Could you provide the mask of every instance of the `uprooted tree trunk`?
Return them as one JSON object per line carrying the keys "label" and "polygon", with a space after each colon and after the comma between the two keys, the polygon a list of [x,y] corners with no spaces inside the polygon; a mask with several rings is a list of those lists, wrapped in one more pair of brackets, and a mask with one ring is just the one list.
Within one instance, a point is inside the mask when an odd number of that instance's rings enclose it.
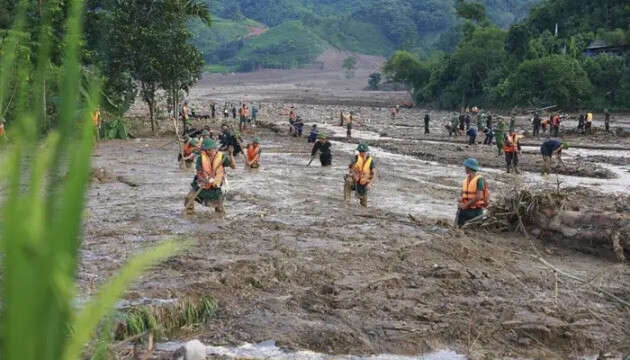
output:
{"label": "uprooted tree trunk", "polygon": [[584,209],[580,211],[567,210],[568,195],[559,191],[555,192],[544,191],[533,193],[527,190],[513,191],[511,196],[498,200],[489,208],[488,215],[469,223],[465,227],[478,227],[503,231],[520,231],[526,234],[540,235],[546,238],[555,238],[560,241],[573,242],[575,246],[597,248],[611,246],[620,261],[626,261],[625,251],[630,251],[630,216],[628,212],[621,213],[607,212],[594,209]]}
{"label": "uprooted tree trunk", "polygon": [[556,233],[562,235],[563,238],[577,242],[581,245],[600,246],[605,246],[612,245],[614,251],[621,262],[627,260],[623,251],[630,251],[630,216],[621,214],[604,212],[591,212],[560,210],[550,208],[538,210],[532,225],[543,231]]}

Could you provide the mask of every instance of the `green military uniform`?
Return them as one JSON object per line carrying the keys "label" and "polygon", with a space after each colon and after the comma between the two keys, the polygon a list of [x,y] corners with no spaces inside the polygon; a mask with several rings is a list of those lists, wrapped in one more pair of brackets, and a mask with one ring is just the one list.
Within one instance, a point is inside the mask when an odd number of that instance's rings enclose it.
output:
{"label": "green military uniform", "polygon": [[496,144],[498,151],[498,155],[501,155],[503,151],[504,142],[504,138],[506,130],[506,125],[502,120],[497,126],[495,133]]}
{"label": "green military uniform", "polygon": [[457,114],[453,114],[451,121],[451,129],[449,133],[449,136],[454,133],[456,135],[458,134],[459,122],[459,118]]}
{"label": "green military uniform", "polygon": [[[223,193],[220,187],[219,188],[203,189],[199,194],[197,198],[200,202],[209,202],[218,201],[223,199]],[[229,156],[224,154],[223,157],[223,167],[226,168],[230,166],[230,161]],[[202,167],[201,162],[201,156],[196,156],[196,162],[195,167],[197,171],[200,171]],[[191,185],[195,192],[199,190],[199,185],[196,176]]]}
{"label": "green military uniform", "polygon": [[477,127],[480,131],[485,128],[484,122],[485,118],[485,113],[482,113],[477,116]]}
{"label": "green military uniform", "polygon": [[[185,200],[185,206],[188,214],[192,214],[194,210],[194,202],[196,201],[207,206],[214,206],[216,211],[220,213],[224,213],[223,200],[224,196],[221,187],[200,190],[200,186],[198,182],[198,175],[196,175],[191,184],[191,189]],[[217,149],[216,143],[211,139],[204,139],[201,148],[202,151]],[[203,171],[202,156],[197,156],[195,160],[195,167],[198,173],[198,174]],[[224,177],[225,175],[225,168],[231,165],[231,159],[229,155],[223,155],[222,161],[222,165],[224,169]],[[217,156],[221,153],[218,151]]]}

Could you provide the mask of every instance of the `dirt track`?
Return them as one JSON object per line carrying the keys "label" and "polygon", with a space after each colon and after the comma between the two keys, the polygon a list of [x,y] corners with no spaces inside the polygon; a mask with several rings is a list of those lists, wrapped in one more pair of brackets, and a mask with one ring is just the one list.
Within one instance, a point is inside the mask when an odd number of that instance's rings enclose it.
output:
{"label": "dirt track", "polygon": [[[240,159],[236,170],[228,170],[230,187],[226,218],[216,218],[211,210],[199,207],[192,218],[183,215],[183,202],[193,175],[176,167],[176,147],[170,137],[105,142],[100,145],[93,163],[141,185],[135,189],[119,182],[93,183],[90,193],[80,280],[86,295],[124,263],[128,256],[165,238],[178,237],[194,240],[194,247],[149,271],[125,297],[138,303],[152,303],[189,296],[214,296],[220,305],[217,317],[208,325],[183,330],[177,339],[200,338],[205,344],[228,345],[275,340],[282,348],[309,350],[332,354],[383,354],[417,355],[440,349],[451,349],[475,359],[519,358],[554,359],[596,354],[600,351],[619,353],[630,351],[630,312],[616,301],[570,279],[558,276],[533,255],[537,252],[556,267],[576,275],[630,302],[630,268],[617,262],[611,248],[586,251],[545,239],[529,240],[515,233],[499,234],[451,229],[463,172],[459,163],[471,153],[480,158],[494,198],[524,186],[542,189],[573,186],[584,198],[584,205],[612,211],[628,211],[617,203],[628,202],[629,153],[625,151],[584,149],[591,146],[629,147],[628,138],[600,137],[596,140],[568,137],[574,147],[565,158],[579,176],[539,177],[540,159],[534,138],[523,153],[524,176],[505,175],[502,159],[495,155],[496,148],[452,143],[441,129],[443,112],[433,112],[432,134],[425,137],[419,123],[423,110],[405,110],[392,122],[386,108],[343,105],[343,109],[356,111],[355,140],[341,140],[346,130],[336,125],[340,106],[298,104],[298,112],[309,125],[315,123],[335,138],[333,168],[305,167],[311,152],[306,140],[286,136],[285,117],[291,104],[276,97],[261,104],[260,120],[278,125],[280,134],[259,127],[256,135],[262,138],[263,167],[255,171],[244,170]],[[359,138],[371,142],[378,173],[367,210],[360,207],[356,198],[349,204],[343,203],[343,177]],[[243,98],[262,99],[268,89],[262,87],[251,95],[252,87],[222,85],[212,90],[204,85],[194,91],[191,101],[200,105],[225,90],[222,100],[236,102]],[[350,102],[361,104],[364,99],[386,102],[376,93],[356,91],[360,96]],[[523,130],[529,125],[523,116],[517,126]],[[286,95],[291,84],[280,85],[282,95]],[[612,176],[593,176],[598,168]],[[312,92],[340,92],[339,88]]]}

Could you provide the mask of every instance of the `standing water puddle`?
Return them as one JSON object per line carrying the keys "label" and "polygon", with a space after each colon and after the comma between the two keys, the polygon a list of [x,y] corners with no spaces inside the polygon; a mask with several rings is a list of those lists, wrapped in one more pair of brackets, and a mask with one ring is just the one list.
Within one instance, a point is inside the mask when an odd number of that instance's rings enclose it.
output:
{"label": "standing water puddle", "polygon": [[[465,360],[467,357],[448,350],[441,350],[424,355],[412,356],[406,356],[387,354],[362,356],[350,355],[329,355],[306,350],[292,351],[283,350],[276,345],[275,341],[266,341],[255,344],[251,344],[247,343],[237,347],[211,346],[206,346],[206,354],[211,355],[222,356],[234,359],[263,359],[286,360],[374,360]],[[156,350],[172,352],[184,344],[173,342],[169,342],[156,345]]]}

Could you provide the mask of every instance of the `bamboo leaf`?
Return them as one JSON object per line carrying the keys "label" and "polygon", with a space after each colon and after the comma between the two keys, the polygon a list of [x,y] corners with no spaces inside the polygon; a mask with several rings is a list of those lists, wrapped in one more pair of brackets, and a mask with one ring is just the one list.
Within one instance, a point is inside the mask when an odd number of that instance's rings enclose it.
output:
{"label": "bamboo leaf", "polygon": [[67,360],[75,360],[79,358],[83,347],[91,337],[98,323],[113,307],[116,302],[122,295],[130,283],[142,273],[146,268],[160,260],[173,255],[182,248],[174,241],[168,241],[161,244],[155,248],[135,257],[125,266],[119,271],[118,275],[103,286],[94,299],[81,310],[74,324],[73,333],[62,359]]}

